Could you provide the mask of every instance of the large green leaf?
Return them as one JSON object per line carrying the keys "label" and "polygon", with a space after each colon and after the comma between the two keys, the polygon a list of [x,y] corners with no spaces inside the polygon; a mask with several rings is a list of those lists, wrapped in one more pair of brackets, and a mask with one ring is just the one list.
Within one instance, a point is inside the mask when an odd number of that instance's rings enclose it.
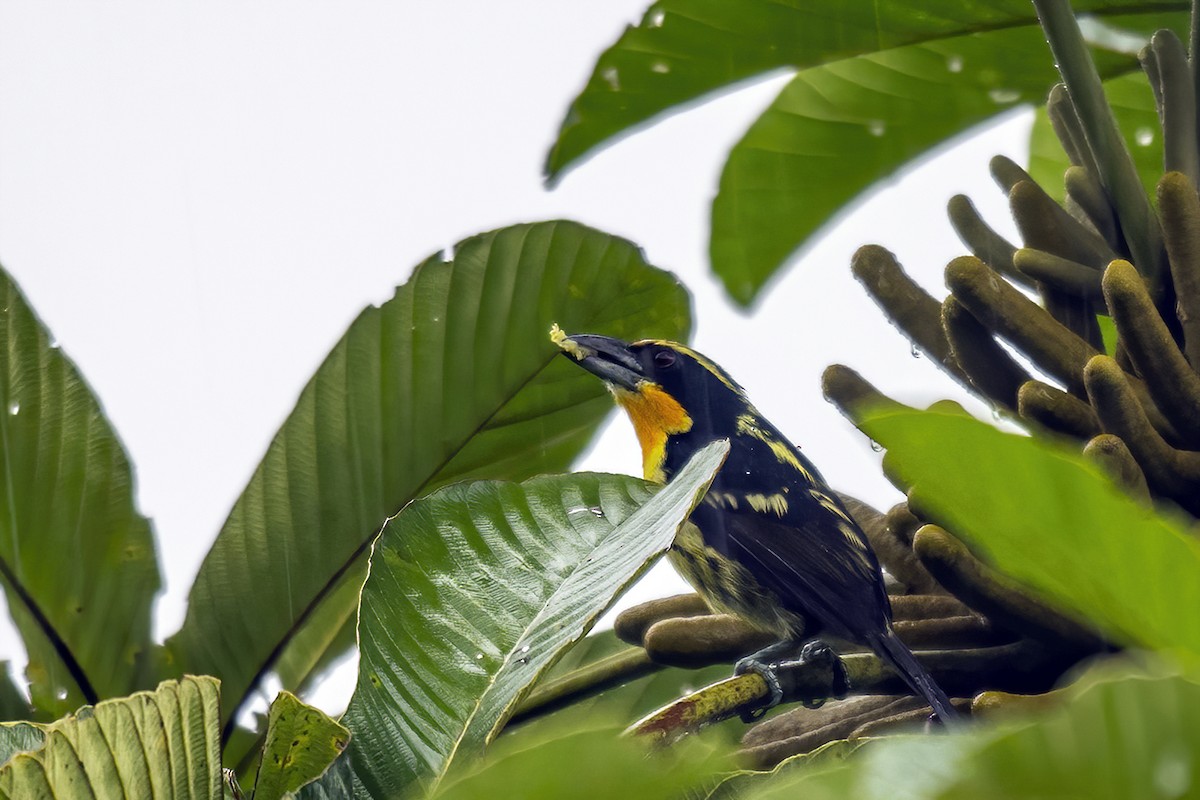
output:
{"label": "large green leaf", "polygon": [[[1033,6],[1025,0],[990,2],[878,2],[863,0],[825,4],[760,0],[660,0],[599,57],[591,78],[569,109],[546,167],[551,180],[603,143],[694,101],[751,77],[782,68],[802,70],[731,155],[713,217],[712,264],[735,300],[747,305],[787,256],[826,220],[882,176],[890,175],[923,152],[1026,97],[1041,99],[1054,79],[1051,56],[1037,31]],[[1188,3],[1117,2],[1075,2],[1075,8],[1109,19],[1147,11],[1187,10]],[[907,54],[901,51],[911,45],[926,45]],[[1132,58],[1124,57],[1125,69],[1134,67]]]}
{"label": "large green leaf", "polygon": [[[672,276],[648,267],[636,247],[626,241],[567,221],[514,226],[468,239],[456,245],[453,262],[434,257],[421,264],[391,300],[360,315],[315,374],[270,446],[200,569],[182,629],[169,642],[176,670],[220,674],[227,719],[310,619],[339,627],[354,606],[369,544],[386,517],[412,499],[448,483],[476,477],[520,478],[567,467],[612,405],[600,383],[560,358],[546,334],[551,323],[628,338],[647,336],[686,338],[689,325],[686,292]],[[314,612],[325,599],[343,607],[314,617]]]}
{"label": "large green leaf", "polygon": [[962,415],[907,411],[883,414],[866,420],[862,427],[871,438],[886,447],[898,473],[912,485],[918,503],[1000,569],[1058,604],[1095,622],[1120,641],[1157,649],[1173,649],[1194,664],[1200,661],[1200,543],[1181,521],[1157,514],[1127,497],[1081,455],[1059,444],[1001,432],[981,422]]}
{"label": "large green leaf", "polygon": [[[808,69],[798,73],[728,155],[712,210],[711,258],[713,267],[734,299],[747,304],[790,255],[840,209],[870,186],[949,138],[1022,103],[1042,101],[1057,77],[1038,28],[1022,27],[898,48]],[[1133,58],[1108,56],[1101,59],[1105,71],[1131,66]]]}
{"label": "large green leaf", "polygon": [[720,441],[700,451],[666,488],[653,495],[651,486],[629,477],[591,474],[535,478],[520,484],[489,482],[453,485],[411,504],[389,524],[373,549],[370,574],[363,589],[359,623],[360,660],[358,684],[344,720],[355,736],[349,752],[361,797],[392,797],[421,783],[435,788],[448,773],[480,755],[531,686],[573,642],[579,641],[613,599],[664,551],[724,460],[727,444]]}
{"label": "large green leaf", "polygon": [[19,800],[72,800],[76,798],[172,798],[200,800],[221,800],[222,790],[217,680],[206,677],[187,677],[180,681],[164,682],[155,690],[83,707],[73,715],[46,726],[36,726],[43,738],[40,742],[31,733],[32,725],[23,724],[0,726],[0,738],[7,752],[17,751],[0,768],[0,798]]}
{"label": "large green leaf", "polygon": [[161,584],[150,523],[135,509],[132,470],[123,447],[105,417],[99,403],[71,361],[54,342],[8,274],[0,268],[0,563],[8,605],[29,651],[28,675],[35,707],[52,718],[87,700],[130,693],[139,683],[139,670],[150,651],[150,606]]}
{"label": "large green leaf", "polygon": [[866,742],[852,757],[836,766],[820,765],[824,769],[788,771],[778,778],[763,778],[756,789],[738,796],[749,800],[802,797],[808,800],[829,800],[851,797],[861,800],[980,800],[1018,798],[1086,798],[1090,800],[1194,797],[1195,764],[1200,763],[1200,688],[1193,678],[1166,675],[1128,674],[1128,670],[1098,669],[1084,676],[1061,708],[1042,719],[988,726],[969,733],[945,736],[896,737]]}
{"label": "large green leaf", "polygon": [[[1156,186],[1164,171],[1162,137],[1153,94],[1144,73],[1136,72],[1119,76],[1104,82],[1105,91],[1120,130],[1148,193],[1153,197]],[[1038,110],[1030,136],[1029,173],[1052,196],[1061,201],[1065,195],[1063,175],[1071,164],[1054,134],[1044,107]]]}

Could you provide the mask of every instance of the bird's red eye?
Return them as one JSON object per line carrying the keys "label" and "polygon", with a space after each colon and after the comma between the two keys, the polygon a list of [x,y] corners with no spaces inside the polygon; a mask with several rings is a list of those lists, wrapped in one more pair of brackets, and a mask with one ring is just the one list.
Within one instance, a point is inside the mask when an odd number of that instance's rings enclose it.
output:
{"label": "bird's red eye", "polygon": [[676,361],[676,354],[668,350],[656,352],[653,358],[655,366],[659,368],[668,368],[674,365]]}

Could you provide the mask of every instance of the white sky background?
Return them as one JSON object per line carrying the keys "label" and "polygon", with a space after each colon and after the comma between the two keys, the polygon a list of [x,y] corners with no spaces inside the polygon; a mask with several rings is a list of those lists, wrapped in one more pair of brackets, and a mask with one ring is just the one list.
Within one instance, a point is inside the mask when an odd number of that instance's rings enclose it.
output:
{"label": "white sky background", "polygon": [[[1000,231],[1011,231],[1004,197],[987,176],[987,159],[1002,152],[1023,163],[1030,115],[1021,112],[883,188],[809,248],[748,316],[734,310],[707,269],[708,212],[724,155],[783,83],[776,77],[640,132],[578,167],[551,193],[541,185],[541,164],[570,100],[582,87],[598,54],[641,14],[649,0],[400,3],[224,2],[0,2],[0,260],[94,388],[137,466],[139,507],[154,521],[166,587],[156,614],[160,639],[179,628],[192,579],[226,514],[313,370],[364,305],[385,301],[422,258],[471,234],[518,222],[569,217],[640,243],[652,263],[677,273],[694,293],[695,346],[723,365],[748,389],[757,406],[812,457],[832,484],[885,508],[899,498],[878,472],[878,453],[820,395],[819,375],[830,362],[848,363],[893,396],[918,404],[963,393],[893,331],[849,273],[850,255],[867,241],[886,245],[938,297],[944,263],[964,251],[944,216],[946,200],[966,192]],[[640,474],[640,454],[625,420],[612,421],[580,467]],[[12,631],[0,635],[0,657],[24,658]],[[661,568],[642,597],[676,589]],[[345,669],[339,687],[321,695],[334,709],[353,679]]]}

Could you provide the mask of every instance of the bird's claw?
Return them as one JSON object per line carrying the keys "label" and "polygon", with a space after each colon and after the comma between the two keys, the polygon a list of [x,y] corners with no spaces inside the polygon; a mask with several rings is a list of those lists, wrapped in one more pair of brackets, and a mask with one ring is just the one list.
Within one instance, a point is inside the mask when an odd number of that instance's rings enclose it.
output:
{"label": "bird's claw", "polygon": [[[783,649],[780,644],[741,659],[735,664],[734,675],[740,675],[751,671],[762,677],[770,692],[769,698],[761,705],[753,710],[740,713],[744,722],[752,722],[761,718],[767,711],[783,701],[784,691],[779,675],[779,669],[784,667],[815,666],[827,667],[832,672],[831,696],[842,697],[849,691],[849,680],[840,657],[821,640],[814,639],[804,643],[796,659],[783,661],[768,660],[779,656]],[[799,701],[805,708],[816,709],[825,704],[827,698],[812,699],[804,698]]]}
{"label": "bird's claw", "polygon": [[[837,697],[843,697],[849,690],[849,680],[843,663],[838,655],[822,641],[818,639],[814,639],[805,643],[800,651],[797,663],[805,665],[818,664],[824,666],[828,666],[834,676],[831,682],[832,696]],[[812,707],[818,707],[824,703],[823,699]]]}
{"label": "bird's claw", "polygon": [[758,720],[770,709],[781,703],[783,699],[783,690],[776,670],[777,664],[765,662],[754,656],[747,656],[736,662],[734,669],[734,675],[740,675],[752,672],[762,677],[770,692],[769,698],[761,705],[751,710],[741,712],[740,716],[743,722],[750,723]]}

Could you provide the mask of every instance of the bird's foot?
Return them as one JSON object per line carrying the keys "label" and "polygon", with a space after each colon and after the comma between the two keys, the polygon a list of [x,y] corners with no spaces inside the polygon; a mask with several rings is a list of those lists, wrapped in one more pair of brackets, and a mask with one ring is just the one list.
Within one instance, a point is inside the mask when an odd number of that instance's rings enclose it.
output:
{"label": "bird's foot", "polygon": [[[782,702],[785,694],[779,671],[784,668],[815,667],[828,669],[831,673],[830,696],[843,697],[850,688],[845,668],[839,656],[821,640],[813,639],[802,645],[796,658],[788,660],[781,657],[796,650],[796,642],[780,642],[740,660],[735,664],[735,675],[751,672],[761,675],[771,694],[764,704],[751,711],[741,713],[743,721],[750,722],[758,720],[770,709]],[[799,700],[807,708],[819,708],[825,703],[827,698]]]}
{"label": "bird's foot", "polygon": [[770,709],[782,702],[784,693],[777,671],[780,656],[795,650],[796,642],[784,640],[773,644],[735,662],[734,675],[740,675],[751,672],[761,675],[771,694],[764,704],[750,711],[740,713],[742,720],[748,723],[758,720]]}
{"label": "bird's foot", "polygon": [[[827,667],[832,672],[832,679],[830,685],[832,696],[840,698],[849,691],[849,680],[842,660],[829,646],[819,639],[814,639],[805,643],[800,652],[796,664],[801,665],[818,665]],[[824,704],[825,698],[818,701],[805,701],[804,706],[815,708]]]}
{"label": "bird's foot", "polygon": [[734,675],[740,675],[751,672],[758,674],[765,682],[770,692],[769,698],[760,706],[751,710],[740,712],[741,719],[747,724],[758,720],[770,709],[781,703],[783,698],[783,690],[776,670],[777,664],[769,663],[759,660],[754,656],[748,656],[735,663]]}

